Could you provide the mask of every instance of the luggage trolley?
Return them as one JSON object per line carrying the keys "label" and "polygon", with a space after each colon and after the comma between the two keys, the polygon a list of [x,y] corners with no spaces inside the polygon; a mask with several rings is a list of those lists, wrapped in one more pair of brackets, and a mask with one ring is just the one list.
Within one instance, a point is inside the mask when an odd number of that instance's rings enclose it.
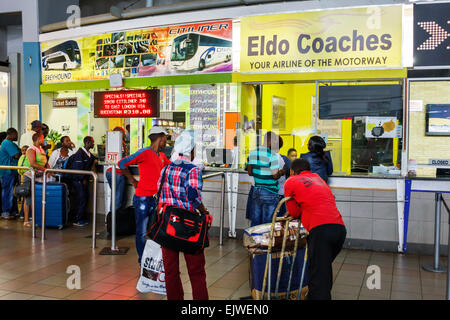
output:
{"label": "luggage trolley", "polygon": [[[307,274],[305,274],[307,257],[307,246],[306,241],[307,231],[301,227],[300,222],[290,217],[277,217],[281,207],[284,203],[292,198],[287,197],[281,200],[278,204],[273,214],[272,223],[268,224],[270,227],[269,239],[267,245],[259,244],[255,237],[246,232],[244,234],[244,243],[250,254],[250,283],[253,299],[259,300],[264,299],[304,299],[308,291],[308,287],[302,285],[306,282]],[[275,281],[271,279],[273,275],[276,275]],[[297,288],[298,285],[298,289],[291,291],[291,288]],[[274,284],[275,291],[272,289]],[[277,238],[276,234],[280,234]]]}

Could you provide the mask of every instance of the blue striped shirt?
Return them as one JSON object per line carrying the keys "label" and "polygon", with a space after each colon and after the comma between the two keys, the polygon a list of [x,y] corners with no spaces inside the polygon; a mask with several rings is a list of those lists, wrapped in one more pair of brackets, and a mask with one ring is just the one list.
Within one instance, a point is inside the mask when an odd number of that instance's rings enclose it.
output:
{"label": "blue striped shirt", "polygon": [[248,160],[248,165],[251,165],[253,169],[253,175],[255,183],[255,187],[265,188],[269,191],[274,193],[278,193],[279,188],[277,180],[273,178],[273,174],[280,169],[279,167],[278,156],[274,153],[268,148],[264,146],[260,146],[255,150],[250,153]]}

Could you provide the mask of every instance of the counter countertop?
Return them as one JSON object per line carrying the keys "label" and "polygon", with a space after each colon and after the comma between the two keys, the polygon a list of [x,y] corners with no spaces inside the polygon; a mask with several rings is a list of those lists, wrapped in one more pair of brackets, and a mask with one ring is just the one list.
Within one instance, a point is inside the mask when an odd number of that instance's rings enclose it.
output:
{"label": "counter countertop", "polygon": [[[362,174],[361,173],[357,175],[353,175],[335,174],[331,175],[330,178],[357,178],[380,179],[407,179],[411,180],[438,181],[450,181],[450,177],[403,177],[399,175],[384,175]],[[207,173],[210,172],[219,172],[234,173],[247,174],[247,171],[241,168],[237,169],[218,167],[210,167],[208,166],[204,168],[203,172]],[[138,165],[131,165],[130,167],[132,174],[138,175]],[[102,174],[104,166],[108,164],[104,163],[99,163],[97,166],[98,169],[97,172]]]}

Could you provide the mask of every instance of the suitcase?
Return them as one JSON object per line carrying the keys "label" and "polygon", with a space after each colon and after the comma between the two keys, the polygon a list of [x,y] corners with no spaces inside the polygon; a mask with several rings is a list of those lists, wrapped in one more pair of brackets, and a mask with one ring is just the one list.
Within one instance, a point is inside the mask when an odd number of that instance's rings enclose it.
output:
{"label": "suitcase", "polygon": [[[64,228],[68,222],[68,215],[70,208],[69,194],[67,185],[63,183],[53,182],[48,182],[46,186],[46,223],[45,221],[46,227],[56,227],[60,229]],[[35,184],[35,207],[36,225],[41,227],[42,223],[42,184]]]}
{"label": "suitcase", "polygon": [[[134,206],[128,206],[130,207],[122,208],[116,210],[116,235],[121,236],[125,236],[132,235],[136,233],[136,224],[134,210]],[[107,229],[108,234],[111,234],[112,220],[112,216],[111,212],[109,212],[106,219]]]}

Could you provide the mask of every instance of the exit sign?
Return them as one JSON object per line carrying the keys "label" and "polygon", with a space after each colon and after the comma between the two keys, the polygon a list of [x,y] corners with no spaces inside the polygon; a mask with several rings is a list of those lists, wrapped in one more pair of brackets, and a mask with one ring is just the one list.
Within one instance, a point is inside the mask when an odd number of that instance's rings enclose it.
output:
{"label": "exit sign", "polygon": [[150,90],[108,91],[94,92],[94,117],[99,118],[132,118],[155,117],[159,117],[159,111],[160,91],[157,89],[152,89]]}
{"label": "exit sign", "polygon": [[119,159],[119,153],[115,152],[108,152],[107,155],[107,161],[110,163],[117,163]]}

